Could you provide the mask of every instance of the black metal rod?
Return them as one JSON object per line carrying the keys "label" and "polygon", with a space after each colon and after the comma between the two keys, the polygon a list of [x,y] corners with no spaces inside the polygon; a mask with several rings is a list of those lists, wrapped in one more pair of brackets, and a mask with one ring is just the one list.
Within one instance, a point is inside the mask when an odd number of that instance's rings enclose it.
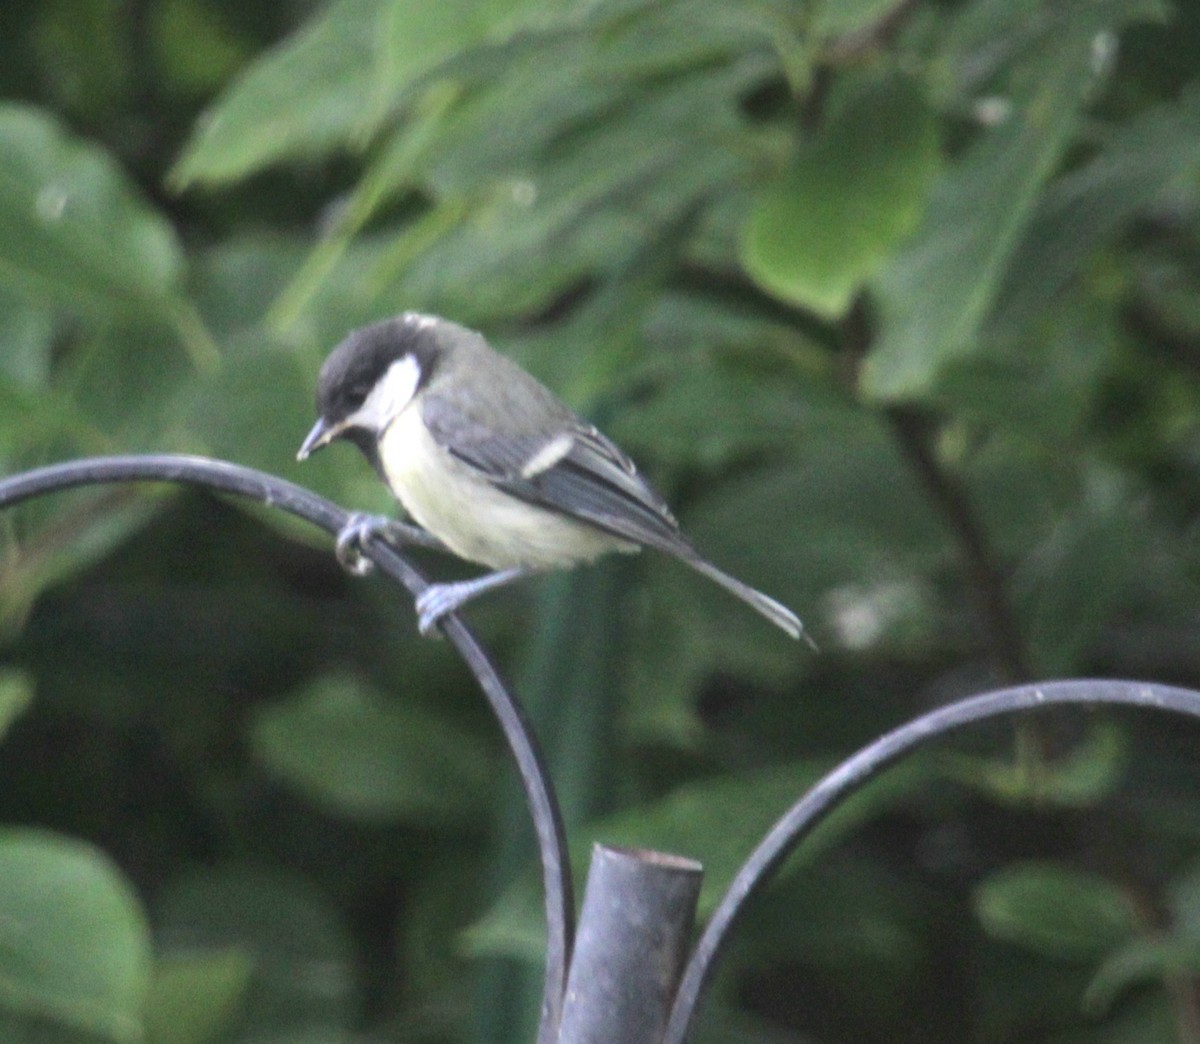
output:
{"label": "black metal rod", "polygon": [[838,804],[907,754],[962,728],[994,718],[1056,705],[1122,705],[1173,712],[1200,718],[1200,691],[1127,681],[1076,680],[1014,687],[962,700],[921,716],[876,740],[831,771],[782,816],[739,871],[704,930],[684,972],[662,1044],[687,1044],[698,1005],[726,942],[748,900],[772,877],[800,842],[811,833]]}
{"label": "black metal rod", "polygon": [[[557,1033],[574,935],[574,904],[564,825],[538,746],[526,714],[470,630],[456,615],[445,616],[440,628],[471,670],[495,715],[517,766],[535,827],[541,856],[547,924],[547,956],[539,1043],[551,1044]],[[192,485],[247,498],[283,510],[336,535],[351,517],[349,512],[309,490],[266,473],[227,462],[187,455],[133,455],[82,459],[49,466],[0,479],[0,510],[63,489],[99,484],[153,481]],[[416,597],[429,585],[410,562],[381,540],[370,540],[363,553],[386,574]]]}
{"label": "black metal rod", "polygon": [[557,1044],[660,1044],[689,945],[703,872],[700,864],[692,860],[656,852],[595,846],[586,886]]}

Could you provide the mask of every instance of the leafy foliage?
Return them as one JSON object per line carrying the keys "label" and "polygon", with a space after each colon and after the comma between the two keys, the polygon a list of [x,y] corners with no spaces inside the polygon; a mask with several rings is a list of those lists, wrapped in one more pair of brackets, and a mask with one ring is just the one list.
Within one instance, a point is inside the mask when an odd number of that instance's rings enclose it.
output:
{"label": "leafy foliage", "polygon": [[[346,0],[279,4],[256,0],[7,0],[0,12],[0,456],[6,473],[78,454],[173,450],[211,453],[280,473],[363,510],[389,510],[386,492],[345,446],[296,465],[319,360],[350,328],[409,307],[439,312],[478,327],[633,451],[713,560],[797,608],[823,648],[813,656],[671,561],[610,562],[501,593],[469,609],[537,718],[579,855],[591,839],[675,848],[710,865],[706,907],[759,834],[818,771],[934,701],[1026,677],[1096,673],[1200,684],[1197,450],[1200,445],[1200,17],[1195,4],[1139,0],[663,0]],[[176,491],[118,489],[31,503],[5,518],[0,567],[0,1024],[5,1040],[217,1044],[529,1041],[538,1003],[538,920],[528,828],[491,722],[445,648],[419,639],[393,590],[341,575],[326,545],[274,517]],[[843,812],[750,914],[699,1027],[702,1040],[1151,1041],[1182,1038],[1196,1008],[1198,764],[1194,729],[1118,717],[1044,720],[906,763]]]}

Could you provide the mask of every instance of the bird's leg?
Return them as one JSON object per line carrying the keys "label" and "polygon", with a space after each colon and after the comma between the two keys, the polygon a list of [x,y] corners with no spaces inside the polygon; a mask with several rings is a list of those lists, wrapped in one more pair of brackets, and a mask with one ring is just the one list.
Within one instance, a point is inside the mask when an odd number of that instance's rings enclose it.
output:
{"label": "bird's leg", "polygon": [[351,573],[361,576],[371,572],[373,564],[363,553],[363,547],[369,539],[378,538],[397,546],[412,545],[445,551],[444,545],[436,537],[419,527],[400,522],[385,516],[354,513],[337,535],[335,553],[340,564]]}
{"label": "bird's leg", "polygon": [[487,574],[471,580],[431,585],[416,599],[419,632],[427,638],[440,619],[448,613],[456,611],[470,600],[481,594],[533,574],[536,570],[518,566]]}

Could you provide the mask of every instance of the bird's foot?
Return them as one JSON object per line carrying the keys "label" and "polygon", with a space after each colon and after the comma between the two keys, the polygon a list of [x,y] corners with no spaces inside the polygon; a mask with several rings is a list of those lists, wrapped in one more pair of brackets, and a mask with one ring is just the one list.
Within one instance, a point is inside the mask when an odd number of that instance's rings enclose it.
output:
{"label": "bird's foot", "polygon": [[335,552],[338,562],[353,575],[362,576],[370,573],[374,566],[363,550],[368,540],[379,539],[396,546],[413,545],[438,549],[443,547],[440,541],[422,529],[399,522],[386,516],[354,513],[337,534]]}
{"label": "bird's foot", "polygon": [[418,630],[422,637],[433,637],[438,622],[447,614],[456,611],[474,592],[472,584],[468,582],[434,584],[425,589],[417,598],[415,604],[418,620]]}
{"label": "bird's foot", "polygon": [[421,635],[427,637],[432,635],[439,621],[448,614],[456,611],[469,601],[479,595],[529,575],[532,571],[523,567],[512,567],[469,580],[431,585],[418,596],[415,604],[418,617],[418,628]]}

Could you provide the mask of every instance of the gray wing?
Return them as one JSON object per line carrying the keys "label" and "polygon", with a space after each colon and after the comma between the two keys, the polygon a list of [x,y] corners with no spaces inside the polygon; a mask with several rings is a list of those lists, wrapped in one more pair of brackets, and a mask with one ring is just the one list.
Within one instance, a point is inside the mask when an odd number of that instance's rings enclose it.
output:
{"label": "gray wing", "polygon": [[485,474],[497,487],[524,501],[588,523],[621,538],[675,554],[695,555],[663,498],[641,476],[633,462],[611,440],[566,410],[553,431],[497,436],[445,401],[426,401],[422,417],[435,440],[461,462]]}

